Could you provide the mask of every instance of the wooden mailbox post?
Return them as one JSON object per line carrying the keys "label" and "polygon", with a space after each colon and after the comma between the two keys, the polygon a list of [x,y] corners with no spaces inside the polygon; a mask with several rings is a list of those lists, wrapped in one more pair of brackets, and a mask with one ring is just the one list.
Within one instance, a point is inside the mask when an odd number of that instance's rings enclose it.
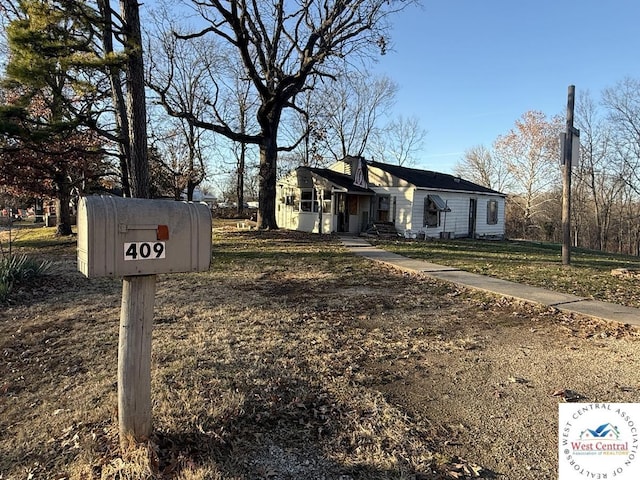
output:
{"label": "wooden mailbox post", "polygon": [[81,197],[78,210],[78,270],[88,277],[123,277],[123,284],[118,353],[118,402],[120,441],[124,446],[130,439],[141,441],[148,439],[152,431],[151,400],[151,346],[156,274],[203,271],[210,268],[212,243],[211,231],[212,223],[210,210],[205,204],[104,196]]}

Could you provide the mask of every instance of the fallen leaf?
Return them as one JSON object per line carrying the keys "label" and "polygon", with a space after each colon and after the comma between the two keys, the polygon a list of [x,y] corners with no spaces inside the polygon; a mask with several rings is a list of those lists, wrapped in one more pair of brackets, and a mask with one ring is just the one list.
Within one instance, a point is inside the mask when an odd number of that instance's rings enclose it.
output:
{"label": "fallen leaf", "polygon": [[516,377],[512,376],[508,378],[511,383],[518,383],[523,384],[528,383],[528,380],[525,379],[521,377]]}
{"label": "fallen leaf", "polygon": [[560,389],[553,392],[551,396],[559,396],[563,398],[567,402],[575,402],[586,398],[586,397],[575,391],[568,389]]}

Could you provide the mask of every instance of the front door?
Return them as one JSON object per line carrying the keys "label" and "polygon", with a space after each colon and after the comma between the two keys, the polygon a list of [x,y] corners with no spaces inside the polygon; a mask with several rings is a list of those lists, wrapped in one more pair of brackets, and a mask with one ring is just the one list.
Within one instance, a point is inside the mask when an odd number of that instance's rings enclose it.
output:
{"label": "front door", "polygon": [[342,193],[337,193],[335,199],[336,197],[336,205],[337,227],[337,232],[348,232],[348,214],[347,207],[346,194]]}
{"label": "front door", "polygon": [[469,230],[468,228],[470,238],[475,238],[476,228],[477,204],[477,199],[470,199],[469,212]]}

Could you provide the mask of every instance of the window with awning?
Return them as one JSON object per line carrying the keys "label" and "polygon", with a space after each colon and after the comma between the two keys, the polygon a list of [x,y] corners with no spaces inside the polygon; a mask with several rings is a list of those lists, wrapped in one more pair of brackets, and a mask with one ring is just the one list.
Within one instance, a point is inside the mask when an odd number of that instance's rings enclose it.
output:
{"label": "window with awning", "polygon": [[442,199],[440,196],[434,194],[425,196],[424,205],[424,217],[423,226],[428,227],[438,227],[440,223],[440,212],[450,212],[451,210]]}

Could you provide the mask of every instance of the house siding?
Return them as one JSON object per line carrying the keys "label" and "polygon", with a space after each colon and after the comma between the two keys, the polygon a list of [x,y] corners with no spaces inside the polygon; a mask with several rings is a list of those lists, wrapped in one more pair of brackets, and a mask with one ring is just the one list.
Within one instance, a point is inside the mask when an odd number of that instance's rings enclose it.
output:
{"label": "house siding", "polygon": [[[415,188],[407,182],[379,169],[374,167],[370,167],[368,173],[369,187],[378,195],[389,195],[391,199],[392,210],[391,214],[396,230],[401,233],[412,229],[412,224],[414,220],[415,210],[413,207]],[[375,218],[375,208],[372,212],[372,217]],[[395,209],[392,208],[395,204]]]}
{"label": "house siding", "polygon": [[[387,187],[377,187],[371,186],[371,189],[376,192],[376,196],[381,196],[388,195],[390,198],[390,220],[395,223],[397,231],[402,232],[410,227],[413,216],[412,202],[413,196],[413,188]],[[371,213],[373,219],[375,219],[375,204]]]}
{"label": "house siding", "polygon": [[[476,199],[476,216],[475,233],[476,237],[491,236],[502,236],[504,232],[504,198],[500,196],[454,192],[448,192],[436,190],[416,190],[413,212],[414,221],[410,228],[414,232],[419,232],[433,238],[440,237],[444,232],[453,237],[465,237],[470,235],[469,226],[470,204],[472,199]],[[451,212],[440,212],[439,226],[435,227],[428,227],[424,225],[424,206],[425,198],[429,195],[438,195],[448,206]],[[489,200],[496,200],[498,204],[498,223],[494,225],[487,224],[487,205]]]}
{"label": "house siding", "polygon": [[[278,222],[278,226],[281,228],[306,232],[313,233],[319,233],[320,218],[318,212],[299,212],[290,210],[289,214],[284,217],[288,217],[289,221]],[[323,228],[323,233],[330,233],[333,231],[332,226],[332,220],[329,214],[323,214],[322,218]]]}
{"label": "house siding", "polygon": [[[446,192],[423,190],[417,190],[414,203],[415,225],[412,229],[412,231],[424,233],[427,237],[437,238],[441,236],[441,232],[453,232],[453,235],[462,236],[466,233],[466,226],[462,221],[467,219],[468,209],[465,211],[463,205],[466,205],[465,199],[459,194]],[[439,217],[439,225],[434,227],[425,226],[424,209],[425,198],[429,195],[438,195],[447,205],[452,210],[449,212],[440,212]]]}
{"label": "house siding", "polygon": [[[505,230],[505,219],[504,215],[505,211],[505,200],[503,197],[491,196],[480,196],[478,199],[477,211],[476,234],[477,237],[503,237]],[[488,205],[490,200],[497,200],[498,216],[496,224],[487,224]]]}
{"label": "house siding", "polygon": [[390,194],[396,196],[396,229],[401,232],[411,229],[414,216],[413,207],[413,199],[415,190],[412,188],[396,188],[394,193]]}

